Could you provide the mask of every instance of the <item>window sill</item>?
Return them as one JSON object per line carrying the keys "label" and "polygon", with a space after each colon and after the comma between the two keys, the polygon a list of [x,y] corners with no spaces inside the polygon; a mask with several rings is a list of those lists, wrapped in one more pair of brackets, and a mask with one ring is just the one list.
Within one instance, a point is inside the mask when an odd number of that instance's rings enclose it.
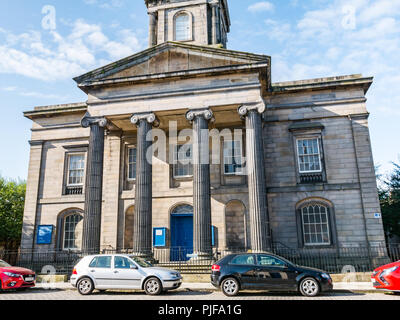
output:
{"label": "window sill", "polygon": [[189,176],[183,176],[177,177],[173,177],[174,180],[179,181],[188,181],[193,180],[193,176],[191,175]]}

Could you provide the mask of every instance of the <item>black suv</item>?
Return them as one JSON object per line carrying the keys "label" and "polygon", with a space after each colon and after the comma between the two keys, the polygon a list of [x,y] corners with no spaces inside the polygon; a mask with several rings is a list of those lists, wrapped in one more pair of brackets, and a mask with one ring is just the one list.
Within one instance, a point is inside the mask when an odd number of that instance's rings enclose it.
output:
{"label": "black suv", "polygon": [[234,296],[238,294],[240,290],[257,290],[280,291],[291,291],[300,292],[303,296],[312,297],[316,296],[322,292],[331,291],[333,287],[330,275],[321,270],[296,265],[281,257],[271,254],[255,254],[247,253],[245,254],[232,254],[225,257],[212,266],[211,282],[216,288],[221,288],[223,293],[228,296]]}

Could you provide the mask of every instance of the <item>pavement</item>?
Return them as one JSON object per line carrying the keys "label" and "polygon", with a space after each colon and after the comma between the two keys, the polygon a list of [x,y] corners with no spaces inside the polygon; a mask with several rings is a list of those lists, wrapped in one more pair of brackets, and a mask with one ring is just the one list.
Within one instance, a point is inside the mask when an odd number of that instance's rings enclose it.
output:
{"label": "pavement", "polygon": [[146,295],[143,291],[135,290],[121,290],[123,291],[110,290],[103,292],[95,290],[91,296],[83,296],[79,294],[77,290],[68,283],[59,282],[57,283],[38,283],[36,287],[22,292],[16,291],[6,291],[0,292],[0,301],[42,300],[51,301],[103,300],[114,300],[121,301],[125,300],[134,301],[178,301],[182,300],[191,301],[199,300],[214,301],[239,301],[248,300],[252,301],[279,300],[332,300],[362,300],[366,301],[377,300],[391,300],[400,301],[400,295],[376,290],[373,288],[371,283],[364,282],[346,283],[335,283],[333,292],[324,293],[317,297],[313,298],[307,298],[302,296],[298,293],[282,293],[262,291],[243,291],[236,297],[227,297],[221,292],[208,283],[192,283],[186,282],[177,290],[171,291],[155,297]]}
{"label": "pavement", "polygon": [[[334,284],[333,290],[338,291],[346,291],[367,292],[376,293],[377,291],[373,286],[371,282],[338,282]],[[212,284],[208,283],[192,283],[184,282],[180,288],[175,291],[212,291],[218,291]],[[35,289],[46,289],[69,290],[75,290],[69,282],[59,282],[57,283],[37,283]]]}
{"label": "pavement", "polygon": [[260,292],[242,292],[236,297],[226,297],[221,291],[190,291],[182,289],[165,293],[159,296],[147,296],[144,292],[134,291],[108,291],[104,292],[94,291],[92,295],[88,296],[82,296],[75,290],[63,290],[59,289],[49,290],[39,289],[29,290],[22,292],[9,291],[0,293],[0,306],[2,301],[97,301],[158,301],[175,303],[178,301],[212,301],[213,305],[217,301],[226,301],[230,302],[235,301],[283,301],[294,300],[309,301],[322,300],[335,301],[340,300],[344,301],[351,300],[355,301],[390,300],[400,302],[400,295],[364,292],[336,291],[322,294],[318,297],[310,298],[304,297],[297,293],[282,293]]}

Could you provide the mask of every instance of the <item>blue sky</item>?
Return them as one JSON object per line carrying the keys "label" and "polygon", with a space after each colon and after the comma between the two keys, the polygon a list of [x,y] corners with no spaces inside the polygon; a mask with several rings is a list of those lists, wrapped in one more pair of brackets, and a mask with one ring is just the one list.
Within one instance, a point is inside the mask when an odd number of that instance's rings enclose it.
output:
{"label": "blue sky", "polygon": [[[375,82],[368,94],[368,109],[371,113],[370,126],[375,163],[381,166],[381,172],[387,172],[391,167],[390,161],[399,161],[400,147],[399,123],[400,115],[400,1],[384,0],[272,0],[268,1],[246,0],[229,0],[232,25],[228,45],[229,49],[272,55],[272,82],[358,73],[375,77]],[[143,0],[45,0],[15,0],[0,2],[0,106],[1,110],[0,143],[0,176],[26,179],[29,157],[30,121],[22,116],[23,111],[31,110],[35,106],[85,101],[86,97],[76,86],[73,77],[146,48],[148,18]],[[51,16],[55,8],[55,25],[47,18]]]}

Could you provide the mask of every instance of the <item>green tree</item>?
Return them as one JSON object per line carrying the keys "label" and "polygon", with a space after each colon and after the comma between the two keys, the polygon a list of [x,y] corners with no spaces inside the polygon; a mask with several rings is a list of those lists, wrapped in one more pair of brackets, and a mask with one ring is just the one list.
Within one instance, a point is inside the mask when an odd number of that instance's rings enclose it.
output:
{"label": "green tree", "polygon": [[381,206],[384,229],[387,236],[391,237],[395,236],[400,237],[400,164],[393,163],[394,167],[393,171],[388,177],[381,185],[378,190],[379,194],[380,202]]}
{"label": "green tree", "polygon": [[6,246],[13,242],[19,242],[21,238],[23,218],[24,207],[26,187],[26,181],[17,181],[7,180],[1,177],[0,178],[0,242],[4,242]]}

